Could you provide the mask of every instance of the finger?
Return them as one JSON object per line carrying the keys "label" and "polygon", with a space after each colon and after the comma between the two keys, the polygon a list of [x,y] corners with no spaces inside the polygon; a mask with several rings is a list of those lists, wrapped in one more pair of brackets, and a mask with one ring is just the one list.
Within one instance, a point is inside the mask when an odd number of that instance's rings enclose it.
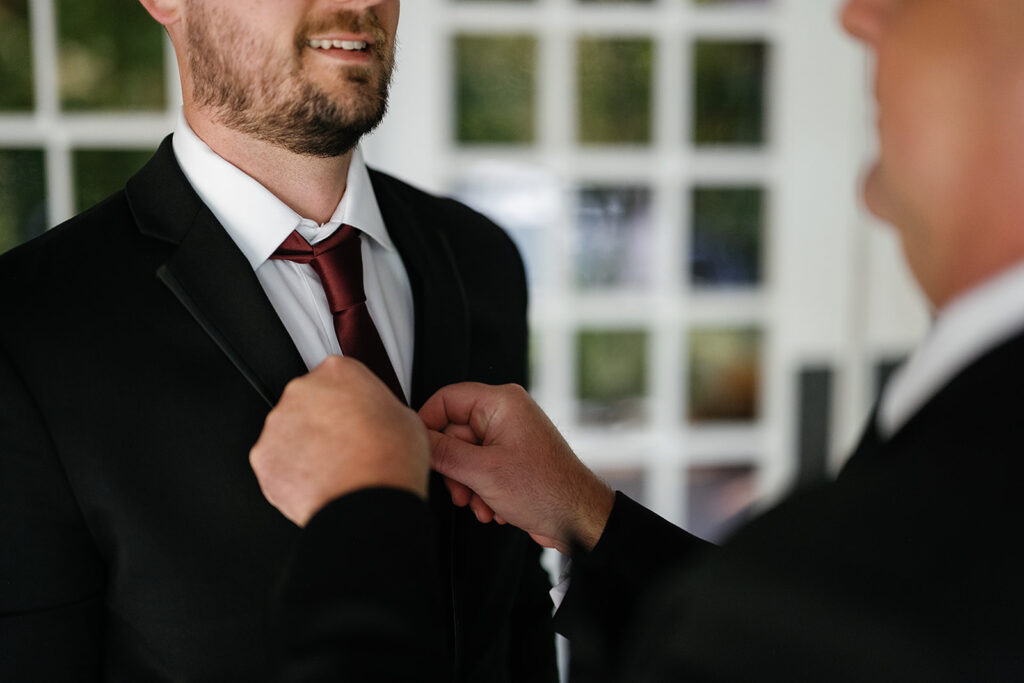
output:
{"label": "finger", "polygon": [[508,521],[504,519],[504,518],[497,514],[495,514],[494,521],[498,523],[500,525],[506,525]]}
{"label": "finger", "polygon": [[[475,428],[480,421],[480,413],[488,413],[487,405],[493,395],[495,387],[477,383],[460,383],[440,388],[420,409],[419,416],[430,429],[441,430],[450,424],[473,425]],[[482,438],[482,433],[477,429],[477,436]],[[481,427],[486,428],[486,419]]]}
{"label": "finger", "polygon": [[430,442],[432,467],[439,473],[468,487],[475,490],[474,481],[478,480],[483,468],[487,464],[486,451],[485,447],[469,444],[462,440],[434,431],[428,431],[428,437]]}
{"label": "finger", "polygon": [[479,445],[480,441],[472,428],[467,425],[450,424],[442,430],[445,435],[453,437],[474,445]]}
{"label": "finger", "polygon": [[474,494],[469,504],[470,509],[473,511],[478,521],[482,523],[490,523],[494,518],[494,512],[479,496]]}
{"label": "finger", "polygon": [[459,507],[464,507],[469,504],[473,491],[463,484],[447,477],[444,477],[444,481],[448,489],[452,499],[453,504]]}

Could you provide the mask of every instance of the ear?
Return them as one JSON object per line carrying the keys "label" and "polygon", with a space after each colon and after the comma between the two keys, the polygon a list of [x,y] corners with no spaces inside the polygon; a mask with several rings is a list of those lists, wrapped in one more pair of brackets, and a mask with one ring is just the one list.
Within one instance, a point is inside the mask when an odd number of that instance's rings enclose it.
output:
{"label": "ear", "polygon": [[166,27],[177,22],[181,14],[181,0],[139,0],[143,6],[155,20]]}

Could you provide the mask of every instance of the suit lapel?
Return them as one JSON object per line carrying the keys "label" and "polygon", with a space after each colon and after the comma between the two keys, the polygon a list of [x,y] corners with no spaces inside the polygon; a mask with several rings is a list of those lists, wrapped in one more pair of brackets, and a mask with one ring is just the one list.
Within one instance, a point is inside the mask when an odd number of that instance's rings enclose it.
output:
{"label": "suit lapel", "polygon": [[418,409],[439,387],[467,379],[470,338],[468,305],[463,287],[444,233],[433,221],[437,220],[436,214],[425,215],[423,209],[412,206],[411,190],[386,175],[371,170],[371,180],[388,232],[400,254],[409,276],[414,298],[415,336],[411,406]]}
{"label": "suit lapel", "polygon": [[244,256],[192,189],[177,164],[167,137],[153,158],[127,185],[128,200],[142,233],[177,245],[170,256],[155,273],[268,405],[275,405],[286,383],[306,371],[305,365]]}

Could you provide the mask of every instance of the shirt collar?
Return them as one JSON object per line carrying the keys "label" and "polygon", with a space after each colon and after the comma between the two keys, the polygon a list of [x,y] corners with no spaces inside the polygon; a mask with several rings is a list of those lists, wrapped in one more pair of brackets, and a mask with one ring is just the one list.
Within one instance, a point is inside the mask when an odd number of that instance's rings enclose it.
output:
{"label": "shirt collar", "polygon": [[171,141],[176,158],[190,184],[239,248],[254,270],[262,265],[292,231],[297,229],[311,244],[325,239],[344,223],[355,227],[389,250],[395,249],[387,232],[362,154],[358,147],[354,150],[348,172],[345,192],[330,220],[322,226],[296,213],[257,181],[217,154],[197,136],[187,123],[182,109]]}
{"label": "shirt collar", "polygon": [[878,425],[882,439],[891,437],[934,395],[961,370],[1024,327],[1024,262],[999,274],[955,299],[940,311],[926,339],[897,371],[883,391],[878,416]]}

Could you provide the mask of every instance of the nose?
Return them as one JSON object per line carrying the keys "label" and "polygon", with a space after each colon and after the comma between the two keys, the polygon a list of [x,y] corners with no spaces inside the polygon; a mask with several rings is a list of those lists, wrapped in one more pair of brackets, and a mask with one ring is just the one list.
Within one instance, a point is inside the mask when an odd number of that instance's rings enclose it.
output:
{"label": "nose", "polygon": [[848,0],[841,11],[841,23],[848,34],[868,44],[875,44],[880,33],[886,0]]}

